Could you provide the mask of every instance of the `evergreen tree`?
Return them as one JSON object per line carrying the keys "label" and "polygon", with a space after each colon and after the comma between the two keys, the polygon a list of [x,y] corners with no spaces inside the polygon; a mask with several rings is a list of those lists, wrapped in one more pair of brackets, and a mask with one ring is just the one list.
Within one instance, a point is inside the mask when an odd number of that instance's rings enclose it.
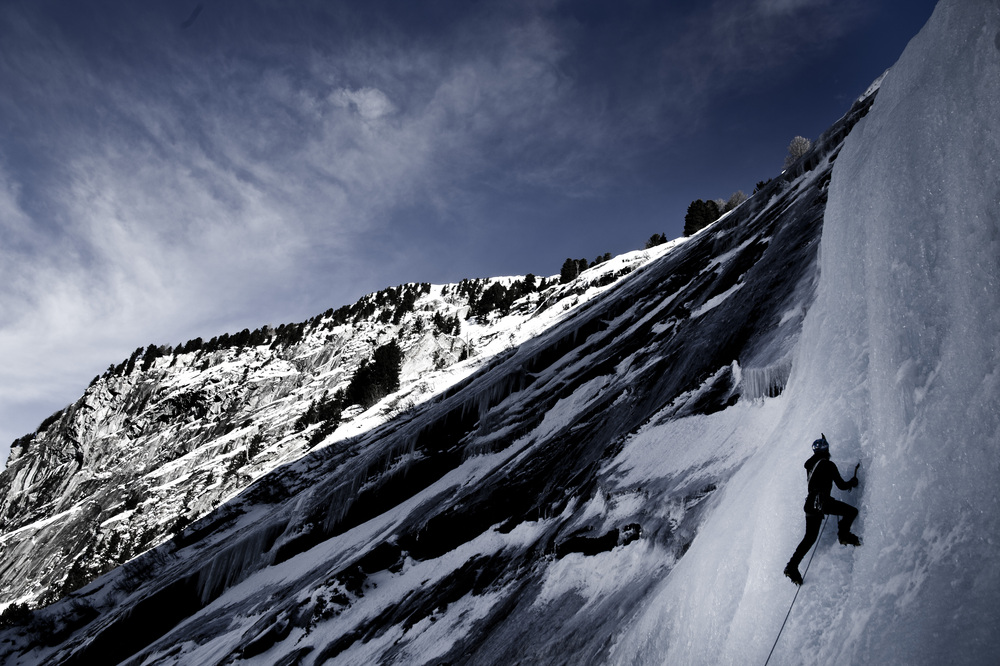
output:
{"label": "evergreen tree", "polygon": [[484,317],[490,313],[496,311],[506,314],[509,310],[513,302],[514,297],[506,287],[499,283],[493,283],[489,288],[482,292],[481,296],[473,303],[470,309],[470,315],[476,317]]}
{"label": "evergreen tree", "polygon": [[435,312],[432,318],[432,321],[436,329],[440,334],[451,335],[457,335],[460,331],[460,322],[458,316],[446,317],[439,312]]}
{"label": "evergreen tree", "polygon": [[684,236],[688,236],[693,235],[716,220],[720,217],[721,212],[717,203],[711,200],[705,201],[700,199],[693,201],[689,206],[685,218]]}
{"label": "evergreen tree", "polygon": [[565,284],[576,278],[579,274],[579,267],[576,261],[570,258],[567,258],[562,267],[560,274],[560,283]]}
{"label": "evergreen tree", "polygon": [[654,247],[658,246],[667,242],[667,240],[664,234],[659,234],[655,233],[645,242],[645,249],[650,249]]}
{"label": "evergreen tree", "polygon": [[267,334],[266,327],[256,329],[252,332],[248,341],[248,346],[253,347],[261,346],[267,342]]}
{"label": "evergreen tree", "polygon": [[[310,440],[312,444],[316,444],[334,430],[340,424],[346,399],[344,390],[339,390],[329,398],[326,391],[318,401],[313,401],[308,408],[295,423],[295,430],[300,431],[315,423],[321,424]],[[253,459],[262,447],[263,437],[259,432],[248,446],[247,455],[249,459]]]}
{"label": "evergreen tree", "polygon": [[146,349],[143,355],[141,370],[143,372],[148,371],[160,354],[158,347],[152,344],[150,344]]}
{"label": "evergreen tree", "polygon": [[17,603],[15,602],[4,609],[0,616],[0,628],[15,627],[27,627],[33,618],[33,613],[26,603]]}
{"label": "evergreen tree", "polygon": [[716,199],[718,200],[706,201],[706,208],[709,220],[708,224],[710,224],[719,218],[722,214],[725,203],[723,199]]}
{"label": "evergreen tree", "polygon": [[29,447],[30,443],[34,440],[35,433],[31,433],[23,436],[15,440],[14,441],[11,446],[12,450],[16,448],[20,448],[26,451]]}
{"label": "evergreen tree", "polygon": [[362,364],[355,373],[346,391],[344,400],[345,404],[359,404],[366,409],[374,404],[383,397],[399,389],[399,377],[403,356],[397,342],[393,341],[376,349],[373,356],[373,360]]}
{"label": "evergreen tree", "polygon": [[401,298],[399,298],[398,303],[392,315],[392,324],[399,324],[402,318],[405,314],[414,310],[415,303],[418,293],[407,289]]}
{"label": "evergreen tree", "polygon": [[245,328],[230,339],[232,346],[242,349],[248,345],[251,337],[251,333],[248,328]]}
{"label": "evergreen tree", "polygon": [[138,347],[131,355],[127,361],[124,370],[123,374],[127,375],[132,373],[134,369],[137,360],[143,352],[143,347]]}

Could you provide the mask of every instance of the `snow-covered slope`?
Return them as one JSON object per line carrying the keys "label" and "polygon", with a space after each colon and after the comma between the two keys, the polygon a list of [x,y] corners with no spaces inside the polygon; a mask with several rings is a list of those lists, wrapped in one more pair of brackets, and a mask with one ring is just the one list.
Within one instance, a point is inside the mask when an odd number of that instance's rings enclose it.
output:
{"label": "snow-covered slope", "polygon": [[[1000,651],[1000,569],[996,567],[1000,333],[997,132],[1000,16],[987,0],[944,0],[889,74],[787,172],[726,217],[585,301],[519,339],[493,338],[497,353],[426,392],[409,407],[343,437],[334,433],[148,553],[0,633],[0,655],[7,663],[258,664],[484,663],[629,664],[805,663],[994,663]],[[804,462],[818,433],[825,432],[843,472],[861,460],[861,487],[843,498],[860,508],[861,548],[841,547],[827,525],[799,592],[781,573],[803,530]]]}
{"label": "snow-covered slope", "polygon": [[[262,329],[220,341],[193,341],[173,349],[154,348],[147,362],[144,349],[93,382],[78,402],[48,419],[36,433],[16,442],[5,471],[0,476],[0,610],[13,603],[46,604],[173,535],[186,524],[204,515],[276,467],[301,457],[326,437],[343,441],[401,414],[467,376],[495,356],[546,329],[623,277],[671,249],[668,245],[621,255],[592,267],[563,286],[555,278],[537,279],[511,305],[470,317],[469,312],[494,285],[524,284],[525,277],[467,280],[459,285],[410,284],[369,295],[350,307],[330,311],[301,324]],[[307,414],[316,403],[346,387],[360,365],[370,359],[375,349],[394,340],[403,352],[398,389],[370,408],[350,407],[337,428]]]}

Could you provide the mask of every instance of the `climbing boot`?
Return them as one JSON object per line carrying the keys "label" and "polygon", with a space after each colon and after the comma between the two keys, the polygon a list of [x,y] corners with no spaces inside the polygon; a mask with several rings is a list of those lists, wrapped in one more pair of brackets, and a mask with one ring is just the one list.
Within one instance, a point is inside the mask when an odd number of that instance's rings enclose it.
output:
{"label": "climbing boot", "polygon": [[852,533],[847,532],[838,534],[839,542],[841,545],[860,546],[861,544],[859,537]]}
{"label": "climbing boot", "polygon": [[800,586],[803,584],[803,580],[796,566],[790,563],[784,568],[784,575],[790,579],[793,583]]}

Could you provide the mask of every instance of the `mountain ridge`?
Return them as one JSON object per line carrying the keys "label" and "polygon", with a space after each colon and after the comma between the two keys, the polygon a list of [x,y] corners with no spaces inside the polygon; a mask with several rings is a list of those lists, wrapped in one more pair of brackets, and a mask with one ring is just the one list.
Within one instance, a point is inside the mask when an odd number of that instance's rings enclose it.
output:
{"label": "mountain ridge", "polygon": [[[464,370],[454,367],[469,356],[491,356],[517,338],[527,322],[565,313],[660,252],[664,248],[629,253],[590,270],[566,286],[554,278],[543,278],[513,303],[504,303],[473,318],[469,314],[491,287],[524,284],[528,277],[472,279],[451,285],[412,283],[366,295],[350,306],[329,310],[304,322],[223,335],[204,342],[199,337],[173,349],[149,345],[94,379],[80,400],[47,418],[35,433],[16,441],[0,481],[0,531],[6,535],[0,542],[5,558],[23,554],[15,543],[30,544],[40,536],[31,532],[31,524],[48,520],[41,528],[51,533],[53,515],[71,520],[80,541],[92,540],[91,564],[79,564],[79,557],[41,557],[53,574],[26,596],[24,570],[0,569],[0,585],[7,603],[46,603],[86,582],[96,574],[154,545],[279,464],[293,460],[331,433],[322,421],[307,418],[310,406],[347,387],[347,381],[380,345],[396,339],[404,343],[403,385],[394,405],[381,406],[385,413],[351,421],[367,408],[349,407],[348,419],[334,424],[355,435],[438,389],[437,383],[451,381],[443,370],[467,374],[482,361],[472,358]],[[150,503],[150,487],[177,482],[171,468],[186,469],[178,459],[201,456],[194,473],[207,477],[184,492],[190,498],[175,509],[173,518],[123,532],[108,523],[134,518],[132,512]],[[93,497],[81,475],[97,478],[125,468],[138,468],[134,474],[116,480],[123,490],[108,497]],[[299,402],[279,425],[262,425],[257,417],[284,402]],[[93,540],[95,519],[108,535]],[[219,461],[206,460],[212,449],[222,452]],[[137,448],[129,458],[122,451]],[[80,503],[101,507],[80,509]]]}

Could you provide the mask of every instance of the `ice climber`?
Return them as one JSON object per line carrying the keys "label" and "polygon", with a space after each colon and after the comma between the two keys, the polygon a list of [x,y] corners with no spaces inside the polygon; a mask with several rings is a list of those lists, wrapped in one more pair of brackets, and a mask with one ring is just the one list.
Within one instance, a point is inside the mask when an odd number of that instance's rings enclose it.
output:
{"label": "ice climber", "polygon": [[838,535],[840,543],[844,545],[860,546],[860,539],[849,530],[858,513],[857,508],[832,498],[830,494],[833,482],[842,490],[850,490],[858,485],[857,473],[860,463],[855,469],[854,477],[847,481],[843,480],[835,463],[830,460],[829,445],[824,435],[812,443],[813,455],[804,464],[807,474],[807,485],[808,493],[804,507],[806,519],[806,532],[787,565],[783,573],[796,584],[801,585],[803,580],[798,568],[801,561],[818,537],[824,516],[829,515],[840,516]]}

